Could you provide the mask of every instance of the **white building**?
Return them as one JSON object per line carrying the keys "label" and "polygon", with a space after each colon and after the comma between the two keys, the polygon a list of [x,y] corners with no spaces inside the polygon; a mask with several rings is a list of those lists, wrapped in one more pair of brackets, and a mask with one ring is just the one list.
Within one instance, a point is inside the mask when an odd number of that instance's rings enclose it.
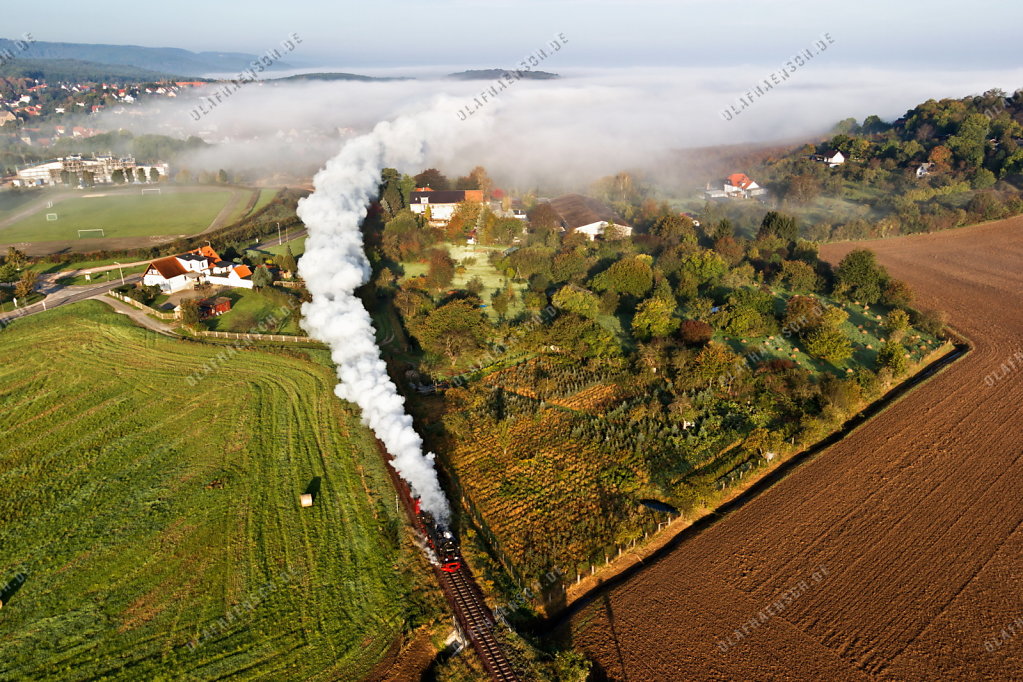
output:
{"label": "white building", "polygon": [[709,182],[704,194],[706,199],[728,198],[732,199],[749,198],[765,195],[768,191],[759,185],[746,175],[742,173],[733,173],[725,179],[721,187],[711,187]]}
{"label": "white building", "polygon": [[811,157],[814,160],[827,164],[831,169],[843,164],[847,160],[843,153],[837,150],[831,150],[823,154],[816,154]]}
{"label": "white building", "polygon": [[420,188],[410,193],[410,210],[414,213],[428,216],[429,225],[442,226],[449,222],[460,204],[467,201],[483,202],[484,198],[482,190],[431,190],[427,188]]}
{"label": "white building", "polygon": [[551,207],[561,220],[561,227],[564,231],[585,234],[591,241],[600,236],[604,236],[613,225],[616,236],[629,237],[632,233],[632,227],[619,222],[619,218],[610,207],[596,199],[577,194],[567,194],[549,201]]}
{"label": "white building", "polygon": [[187,253],[153,260],[143,274],[142,282],[143,286],[158,286],[163,293],[172,293],[194,287],[198,284],[204,282],[242,288],[252,288],[251,269],[247,266],[221,260],[218,254],[208,245]]}
{"label": "white building", "polygon": [[112,184],[114,171],[120,170],[124,173],[127,182],[138,183],[138,171],[141,170],[148,181],[154,168],[159,174],[160,178],[167,178],[170,166],[166,163],[147,164],[138,165],[133,157],[117,157],[110,155],[100,155],[90,159],[85,159],[80,155],[70,155],[18,170],[14,185],[21,187],[34,187],[64,184],[65,173],[69,174],[70,184],[75,185],[82,183],[85,173],[92,173],[92,184]]}

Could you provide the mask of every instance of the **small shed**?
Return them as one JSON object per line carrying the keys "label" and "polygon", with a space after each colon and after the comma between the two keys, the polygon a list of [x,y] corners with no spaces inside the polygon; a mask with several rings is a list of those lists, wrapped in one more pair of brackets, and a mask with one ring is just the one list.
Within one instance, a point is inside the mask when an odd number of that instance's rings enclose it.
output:
{"label": "small shed", "polygon": [[308,493],[304,493],[300,495],[300,503],[302,508],[313,506],[313,495]]}
{"label": "small shed", "polygon": [[200,316],[204,319],[210,317],[219,316],[231,310],[232,302],[230,298],[223,296],[216,296],[218,297],[205,299],[199,302]]}

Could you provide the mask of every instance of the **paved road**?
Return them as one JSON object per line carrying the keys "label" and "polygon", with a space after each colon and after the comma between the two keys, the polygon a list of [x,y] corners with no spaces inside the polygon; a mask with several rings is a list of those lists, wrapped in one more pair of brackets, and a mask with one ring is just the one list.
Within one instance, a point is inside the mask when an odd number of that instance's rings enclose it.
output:
{"label": "paved road", "polygon": [[[308,230],[304,228],[297,230],[293,229],[287,232],[282,232],[283,242],[285,245],[290,241],[304,237],[308,235]],[[263,250],[269,248],[274,247],[279,245],[279,240],[277,236],[265,240],[247,248],[257,250]]]}
{"label": "paved road", "polygon": [[[112,282],[91,286],[62,287],[48,281],[44,282],[41,291],[47,295],[44,300],[11,313],[0,315],[0,327],[5,326],[15,319],[95,297],[106,293],[120,285],[120,280]],[[140,279],[141,275],[125,276],[125,282],[132,283]]]}

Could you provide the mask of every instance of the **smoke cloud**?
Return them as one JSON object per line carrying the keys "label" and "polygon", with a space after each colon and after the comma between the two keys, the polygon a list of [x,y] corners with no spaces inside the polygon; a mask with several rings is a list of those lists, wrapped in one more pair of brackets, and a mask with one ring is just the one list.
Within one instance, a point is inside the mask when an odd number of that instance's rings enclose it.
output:
{"label": "smoke cloud", "polygon": [[340,397],[360,406],[363,418],[392,455],[392,466],[421,499],[423,509],[432,513],[440,523],[447,524],[451,509],[437,478],[433,453],[424,453],[422,439],[413,428],[412,419],[404,410],[404,400],[390,379],[376,341],[371,317],[354,291],[371,277],[371,266],[365,254],[360,226],[377,194],[382,170],[387,167],[411,168],[423,162],[432,146],[451,150],[485,132],[491,113],[460,125],[452,113],[457,108],[453,99],[438,98],[428,110],[377,124],[370,133],[350,139],[314,178],[315,192],[300,203],[298,213],[310,232],[299,268],[313,299],[303,306],[303,327],[314,337],[329,344],[340,382],[334,391]]}

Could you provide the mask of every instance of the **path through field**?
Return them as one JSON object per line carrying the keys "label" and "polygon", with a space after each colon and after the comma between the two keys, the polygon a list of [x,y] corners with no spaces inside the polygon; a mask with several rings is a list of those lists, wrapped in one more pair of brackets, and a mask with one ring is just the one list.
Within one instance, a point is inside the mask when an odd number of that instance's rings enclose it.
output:
{"label": "path through field", "polygon": [[[1023,424],[1019,423],[1023,393],[1023,218],[953,231],[865,243],[828,245],[822,254],[834,263],[853,248],[871,247],[891,273],[912,285],[922,306],[948,310],[954,325],[974,342],[975,351],[765,493],[619,587],[599,596],[571,620],[571,641],[594,657],[609,678],[627,680],[782,679],[862,680],[1023,679]],[[783,598],[781,611],[769,607],[793,587],[800,593]],[[984,381],[1004,364],[1009,370],[1003,379]],[[1008,364],[1020,352],[1015,371]]]}

